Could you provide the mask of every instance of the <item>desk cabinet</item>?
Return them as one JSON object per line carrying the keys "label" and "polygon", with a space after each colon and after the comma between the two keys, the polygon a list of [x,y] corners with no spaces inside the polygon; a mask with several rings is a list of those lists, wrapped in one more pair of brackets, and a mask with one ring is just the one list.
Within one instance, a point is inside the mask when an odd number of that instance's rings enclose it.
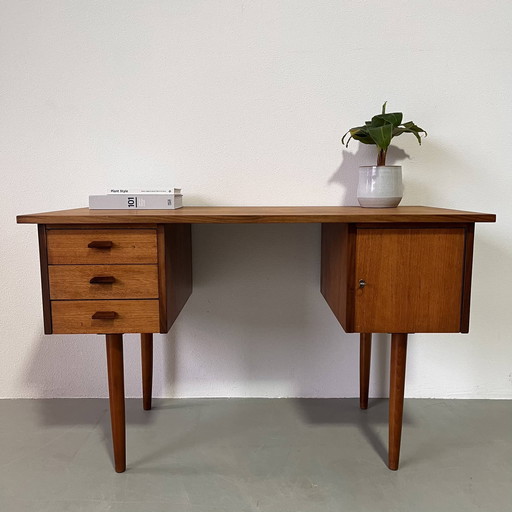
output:
{"label": "desk cabinet", "polygon": [[395,225],[391,227],[342,224],[324,224],[322,234],[322,293],[336,316],[346,331],[365,333],[468,332],[473,232],[472,225],[421,226]]}

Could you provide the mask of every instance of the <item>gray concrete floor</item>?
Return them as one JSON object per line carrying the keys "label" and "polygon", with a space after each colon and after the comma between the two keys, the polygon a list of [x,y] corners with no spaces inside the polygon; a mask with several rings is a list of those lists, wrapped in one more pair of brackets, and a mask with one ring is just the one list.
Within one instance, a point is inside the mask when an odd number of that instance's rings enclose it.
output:
{"label": "gray concrete floor", "polygon": [[512,402],[463,400],[406,400],[400,471],[391,473],[385,466],[387,444],[387,400],[373,400],[368,411],[360,411],[356,400],[244,399],[156,400],[154,411],[143,412],[140,400],[127,400],[127,472],[117,475],[112,468],[108,403],[98,399],[63,399],[59,400],[0,400],[0,512],[118,511],[235,512],[257,511],[280,512],[378,511],[411,512],[465,511],[508,512],[512,510]]}

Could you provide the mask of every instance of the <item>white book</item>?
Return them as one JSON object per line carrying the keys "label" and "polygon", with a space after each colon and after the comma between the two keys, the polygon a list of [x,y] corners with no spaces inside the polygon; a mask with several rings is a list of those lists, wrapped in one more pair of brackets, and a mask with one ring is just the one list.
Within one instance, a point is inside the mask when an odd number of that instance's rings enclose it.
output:
{"label": "white book", "polygon": [[107,193],[110,194],[181,194],[181,188],[110,188]]}
{"label": "white book", "polygon": [[182,194],[115,194],[97,195],[89,195],[89,208],[92,209],[157,209],[177,209],[182,207]]}

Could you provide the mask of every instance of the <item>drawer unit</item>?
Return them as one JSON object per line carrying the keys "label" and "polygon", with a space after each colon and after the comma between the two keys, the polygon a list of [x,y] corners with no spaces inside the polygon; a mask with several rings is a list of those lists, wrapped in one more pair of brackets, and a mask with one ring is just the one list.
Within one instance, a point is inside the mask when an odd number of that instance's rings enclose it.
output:
{"label": "drawer unit", "polygon": [[117,299],[158,298],[158,265],[49,265],[50,296],[51,300],[66,299]]}
{"label": "drawer unit", "polygon": [[157,229],[53,229],[48,231],[47,236],[48,264],[157,264]]}
{"label": "drawer unit", "polygon": [[51,301],[53,332],[61,334],[104,333],[125,333],[129,332],[144,333],[160,332],[159,319],[159,300],[97,300],[75,301]]}
{"label": "drawer unit", "polygon": [[98,333],[140,333],[167,332],[190,295],[192,287],[191,248],[191,228],[189,224],[174,224],[140,228],[132,226],[108,228],[95,228],[72,226],[48,227],[44,225],[39,226],[45,334]]}

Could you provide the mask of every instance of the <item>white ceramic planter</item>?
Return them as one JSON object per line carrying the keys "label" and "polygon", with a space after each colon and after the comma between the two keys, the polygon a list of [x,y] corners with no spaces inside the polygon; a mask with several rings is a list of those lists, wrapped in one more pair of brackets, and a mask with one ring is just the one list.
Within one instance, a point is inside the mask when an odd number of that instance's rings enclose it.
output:
{"label": "white ceramic planter", "polygon": [[359,204],[363,207],[382,208],[398,206],[403,196],[402,170],[401,166],[361,166],[359,169],[359,179],[357,193],[357,197]]}

